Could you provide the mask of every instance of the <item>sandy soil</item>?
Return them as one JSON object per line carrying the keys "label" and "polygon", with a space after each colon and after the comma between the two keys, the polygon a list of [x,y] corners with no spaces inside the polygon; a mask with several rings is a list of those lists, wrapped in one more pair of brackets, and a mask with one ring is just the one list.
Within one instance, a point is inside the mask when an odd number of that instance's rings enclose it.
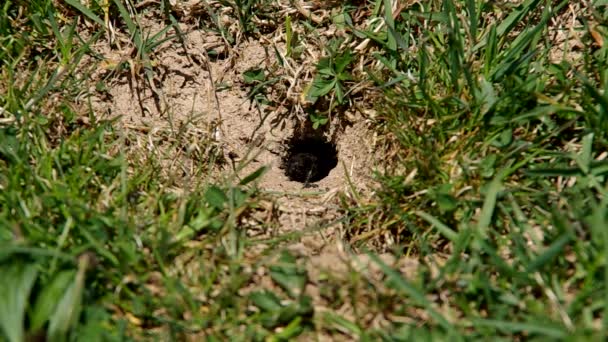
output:
{"label": "sandy soil", "polygon": [[[274,107],[256,106],[247,95],[252,88],[244,83],[243,73],[254,68],[277,70],[278,64],[273,49],[281,47],[281,42],[242,39],[238,44],[231,46],[220,36],[198,28],[192,23],[183,23],[180,28],[184,34],[180,39],[172,39],[158,46],[150,57],[151,77],[145,75],[145,63],[134,63],[129,55],[117,53],[107,41],[100,41],[96,48],[107,61],[92,79],[93,107],[96,112],[111,117],[120,116],[119,122],[136,142],[131,145],[144,153],[156,153],[164,162],[167,173],[175,173],[175,159],[180,159],[182,186],[201,173],[194,170],[198,164],[188,155],[177,158],[172,150],[162,154],[163,146],[174,146],[170,143],[161,144],[175,134],[160,134],[181,129],[188,130],[190,142],[185,148],[198,148],[206,143],[216,147],[225,163],[210,168],[212,178],[222,178],[235,171],[242,178],[264,165],[268,170],[257,185],[272,201],[267,210],[276,212],[275,226],[271,229],[248,224],[248,235],[269,237],[296,232],[301,233],[299,239],[288,248],[298,255],[310,260],[312,284],[323,269],[347,272],[350,264],[360,262],[352,259],[341,238],[344,227],[337,221],[341,217],[337,198],[341,194],[348,196],[353,189],[360,193],[370,193],[372,167],[375,163],[374,137],[364,116],[354,110],[348,113],[348,120],[333,119],[323,130],[311,130],[302,118],[301,106],[289,105]],[[334,144],[337,150],[337,165],[326,177],[309,187],[302,183],[289,180],[282,166],[290,141],[314,134]],[[142,24],[153,33],[161,31],[164,24],[158,20],[161,16],[152,12],[144,16]],[[116,66],[126,62],[131,64],[128,72],[116,72]],[[100,82],[103,90],[99,91]]]}

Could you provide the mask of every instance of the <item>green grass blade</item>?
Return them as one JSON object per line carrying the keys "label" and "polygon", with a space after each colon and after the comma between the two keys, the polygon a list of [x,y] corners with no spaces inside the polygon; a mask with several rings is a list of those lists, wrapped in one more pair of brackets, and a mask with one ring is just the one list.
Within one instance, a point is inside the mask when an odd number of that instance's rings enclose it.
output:
{"label": "green grass blade", "polygon": [[46,322],[50,319],[62,297],[76,273],[74,270],[67,270],[57,274],[50,283],[44,287],[38,296],[30,316],[30,330],[36,332],[40,331]]}
{"label": "green grass blade", "polygon": [[567,336],[566,332],[563,328],[557,327],[551,327],[546,324],[527,322],[513,322],[501,320],[483,319],[471,319],[474,326],[492,327],[506,333],[515,333],[538,334],[557,339],[561,339]]}
{"label": "green grass blade", "polygon": [[495,208],[498,194],[502,189],[502,182],[501,184],[502,175],[498,174],[492,181],[487,188],[486,195],[481,212],[477,226],[477,231],[480,235],[478,236],[483,239],[487,238],[487,230],[491,223]]}
{"label": "green grass blade", "polygon": [[[592,231],[598,241],[602,241],[603,245],[603,250],[604,256],[608,254],[608,222],[606,214],[608,211],[608,198],[604,197],[600,205],[596,204],[588,223],[592,226]],[[604,274],[602,294],[603,294],[603,316],[602,321],[603,331],[607,331],[608,327],[608,263],[604,262]]]}
{"label": "green grass blade", "polygon": [[368,253],[370,257],[380,268],[387,277],[387,281],[389,285],[404,294],[410,297],[427,311],[434,320],[447,331],[453,330],[452,325],[436,310],[432,307],[432,303],[426,298],[423,292],[415,287],[406,280],[397,272],[384,263],[376,254]]}
{"label": "green grass blade", "polygon": [[397,47],[397,42],[395,37],[391,34],[390,29],[394,32],[395,27],[395,23],[393,18],[392,7],[392,2],[389,0],[384,0],[384,19],[386,24],[389,29],[388,32],[388,36],[387,47],[392,51],[396,51]]}
{"label": "green grass blade", "polygon": [[541,0],[526,0],[523,4],[519,5],[517,9],[510,13],[505,20],[500,23],[497,28],[497,33],[500,38],[512,31],[515,26],[522,21],[525,16],[533,10],[540,4]]}
{"label": "green grass blade", "polygon": [[66,3],[75,8],[82,13],[87,17],[92,20],[96,23],[100,25],[101,27],[105,27],[105,25],[102,19],[101,19],[88,8],[82,4],[80,0],[65,0]]}
{"label": "green grass blade", "polygon": [[244,178],[239,182],[239,185],[245,185],[250,183],[261,177],[268,171],[268,167],[264,166],[262,166]]}
{"label": "green grass blade", "polygon": [[345,318],[339,315],[333,313],[327,312],[323,316],[324,323],[332,327],[339,327],[340,330],[345,331],[351,334],[356,336],[360,336],[363,334],[363,330],[356,324]]}
{"label": "green grass blade", "polygon": [[51,317],[49,323],[48,334],[50,341],[55,341],[64,340],[69,330],[78,320],[80,315],[83,292],[85,281],[85,274],[89,264],[89,257],[84,254],[79,261],[78,270],[71,283],[60,298],[54,313]]}
{"label": "green grass blade", "polygon": [[466,0],[466,6],[467,14],[469,18],[469,31],[471,39],[473,40],[472,43],[476,43],[477,38],[478,22],[478,17],[476,9],[476,5],[475,0]]}
{"label": "green grass blade", "polygon": [[416,211],[415,214],[422,218],[426,221],[431,224],[445,237],[451,241],[455,242],[458,238],[458,233],[453,230],[431,215],[425,212],[421,211]]}
{"label": "green grass blade", "polygon": [[38,275],[37,265],[33,264],[25,264],[18,262],[13,263],[0,266],[0,273],[2,276],[2,281],[0,281],[0,327],[7,338],[9,342],[19,342],[24,341],[24,322],[25,314],[27,309],[30,292]]}
{"label": "green grass blade", "polygon": [[142,37],[140,31],[135,23],[131,17],[129,12],[124,5],[121,0],[113,0],[118,8],[121,17],[124,21],[127,26],[132,39],[139,52],[142,53],[143,45]]}
{"label": "green grass blade", "polygon": [[572,239],[571,234],[564,234],[550,245],[544,253],[540,255],[535,259],[531,261],[527,268],[527,272],[534,272],[538,270],[547,264],[553,259],[560,254]]}
{"label": "green grass blade", "polygon": [[498,47],[498,43],[496,25],[492,25],[490,29],[489,34],[486,41],[487,41],[485,48],[485,52],[484,57],[485,57],[484,68],[484,74],[486,78],[490,79],[490,73],[492,69],[495,65],[495,60],[497,53]]}

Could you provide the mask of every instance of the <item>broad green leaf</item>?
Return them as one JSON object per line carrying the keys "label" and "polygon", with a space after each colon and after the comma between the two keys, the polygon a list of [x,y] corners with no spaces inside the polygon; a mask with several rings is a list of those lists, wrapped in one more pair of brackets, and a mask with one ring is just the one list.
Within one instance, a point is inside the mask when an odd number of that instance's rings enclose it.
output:
{"label": "broad green leaf", "polygon": [[349,50],[347,52],[335,58],[335,69],[338,74],[339,74],[345,71],[345,70],[348,66],[353,61],[353,57]]}
{"label": "broad green leaf", "polygon": [[331,59],[329,57],[325,57],[320,59],[316,66],[317,71],[322,75],[327,76],[334,76],[335,74],[332,65]]}
{"label": "broad green leaf", "polygon": [[257,83],[262,82],[264,81],[266,77],[263,69],[259,68],[254,68],[248,70],[243,73],[244,82],[247,84],[253,84]]}
{"label": "broad green leaf", "polygon": [[492,154],[487,156],[481,161],[480,166],[480,173],[482,177],[486,178],[490,178],[494,175],[495,171],[495,166],[497,158],[496,154]]}
{"label": "broad green leaf", "polygon": [[214,209],[206,207],[201,207],[197,215],[180,230],[175,236],[174,241],[181,241],[192,238],[196,234],[202,230],[211,226],[213,226],[214,221],[210,217],[210,213]]}
{"label": "broad green leaf", "polygon": [[313,113],[310,114],[310,118],[313,123],[313,129],[317,129],[319,126],[324,125],[328,122],[329,118],[325,116],[321,115],[319,115],[313,112]]}
{"label": "broad green leaf", "polygon": [[49,322],[48,335],[50,341],[64,341],[69,331],[77,322],[80,316],[83,291],[85,279],[85,274],[89,264],[89,258],[85,255],[79,259],[78,271],[73,280],[58,302],[56,309]]}
{"label": "broad green leaf", "polygon": [[335,78],[330,80],[325,80],[317,78],[313,82],[312,86],[308,95],[311,98],[318,98],[327,95],[335,86],[337,82]]}
{"label": "broad green leaf", "polygon": [[278,311],[282,309],[282,306],[279,298],[273,293],[267,290],[257,291],[253,292],[249,295],[249,299],[253,302],[253,304],[261,310],[270,312],[274,311]]}
{"label": "broad green leaf", "polygon": [[213,207],[217,209],[222,209],[227,201],[228,198],[223,190],[216,186],[212,184],[205,193],[205,198],[208,203]]}
{"label": "broad green leaf", "polygon": [[42,290],[38,296],[35,304],[30,316],[30,329],[33,333],[39,331],[49,319],[54,312],[56,307],[69,284],[74,278],[76,271],[74,270],[66,270],[58,273]]}
{"label": "broad green leaf", "polygon": [[344,96],[345,96],[342,84],[340,82],[336,82],[335,91],[335,93],[338,104],[343,104],[344,102]]}
{"label": "broad green leaf", "polygon": [[308,278],[306,270],[302,267],[298,265],[296,259],[288,251],[283,251],[278,263],[270,266],[270,274],[272,279],[288,293],[290,297],[295,298],[301,295]]}
{"label": "broad green leaf", "polygon": [[397,44],[399,48],[405,52],[409,52],[409,36],[407,36],[405,40],[402,35],[394,29],[390,27],[388,27],[389,35],[391,35],[395,39]]}
{"label": "broad green leaf", "polygon": [[457,199],[451,194],[452,188],[452,184],[443,184],[436,187],[430,192],[430,196],[434,199],[437,205],[442,213],[450,212],[457,208],[458,204]]}
{"label": "broad green leaf", "polygon": [[0,327],[7,338],[9,342],[19,342],[24,341],[24,318],[28,303],[30,293],[38,274],[37,267],[35,264],[27,264],[19,262],[14,262],[11,264],[7,264],[0,266],[0,274],[3,278],[0,282]]}
{"label": "broad green leaf", "polygon": [[499,148],[503,148],[508,146],[509,145],[510,145],[513,140],[512,128],[506,128],[501,131],[492,141],[491,145]]}
{"label": "broad green leaf", "polygon": [[209,208],[201,208],[199,211],[197,216],[191,221],[187,224],[192,228],[197,231],[205,227],[209,224],[210,221],[209,216]]}
{"label": "broad green leaf", "polygon": [[244,204],[247,199],[247,194],[240,189],[238,188],[231,188],[230,190],[232,201],[232,206],[236,208],[240,207]]}
{"label": "broad green leaf", "polygon": [[454,210],[458,207],[458,203],[457,199],[450,194],[437,194],[436,197],[436,202],[441,212],[444,213],[450,212]]}

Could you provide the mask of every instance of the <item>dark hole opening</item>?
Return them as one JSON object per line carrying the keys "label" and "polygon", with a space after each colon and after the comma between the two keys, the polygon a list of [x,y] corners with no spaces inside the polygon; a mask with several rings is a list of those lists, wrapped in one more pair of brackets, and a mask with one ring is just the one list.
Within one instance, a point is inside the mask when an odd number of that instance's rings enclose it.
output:
{"label": "dark hole opening", "polygon": [[283,159],[282,167],[285,171],[286,176],[291,180],[303,183],[313,183],[321,180],[326,177],[329,173],[337,164],[337,150],[334,144],[321,138],[311,137],[306,138],[293,139],[289,144],[286,155]]}

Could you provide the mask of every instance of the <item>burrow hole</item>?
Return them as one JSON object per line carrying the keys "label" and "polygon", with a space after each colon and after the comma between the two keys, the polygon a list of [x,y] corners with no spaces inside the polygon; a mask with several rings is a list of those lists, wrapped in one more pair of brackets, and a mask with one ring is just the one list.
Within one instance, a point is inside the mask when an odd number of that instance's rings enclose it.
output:
{"label": "burrow hole", "polygon": [[328,176],[329,172],[336,167],[338,161],[336,145],[334,143],[327,141],[321,137],[305,137],[293,137],[287,144],[287,148],[286,153],[282,160],[282,166],[286,175],[291,181],[295,181],[307,184],[317,182]]}

